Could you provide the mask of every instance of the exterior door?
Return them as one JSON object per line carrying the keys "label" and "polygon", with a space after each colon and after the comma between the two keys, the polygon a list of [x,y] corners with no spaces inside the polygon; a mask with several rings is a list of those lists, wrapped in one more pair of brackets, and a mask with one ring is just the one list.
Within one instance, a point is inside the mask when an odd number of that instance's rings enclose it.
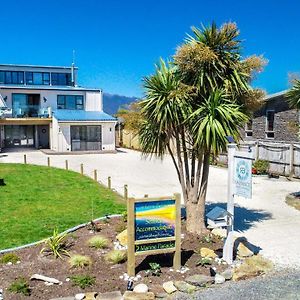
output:
{"label": "exterior door", "polygon": [[5,142],[5,147],[34,147],[35,143],[34,136],[34,126],[32,125],[6,125],[4,129],[5,131],[5,137],[4,144]]}
{"label": "exterior door", "polygon": [[102,150],[102,144],[101,125],[82,125],[78,126],[71,126],[71,147],[72,151],[83,151]]}
{"label": "exterior door", "polygon": [[49,147],[49,125],[41,125],[39,126],[38,127],[38,147],[42,149],[48,149]]}

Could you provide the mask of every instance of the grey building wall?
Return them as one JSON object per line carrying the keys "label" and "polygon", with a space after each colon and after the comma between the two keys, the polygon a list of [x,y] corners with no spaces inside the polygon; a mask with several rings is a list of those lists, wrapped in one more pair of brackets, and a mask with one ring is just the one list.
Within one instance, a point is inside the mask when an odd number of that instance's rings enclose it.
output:
{"label": "grey building wall", "polygon": [[[242,130],[241,134],[243,141],[252,141],[261,140],[265,141],[288,142],[299,142],[298,134],[299,128],[299,111],[290,108],[286,100],[284,95],[278,95],[280,96],[271,97],[268,99],[260,110],[254,113],[253,120],[252,129],[253,129],[251,137],[247,137],[244,129]],[[274,121],[274,138],[266,138],[266,112],[269,110],[274,110],[275,114]]]}

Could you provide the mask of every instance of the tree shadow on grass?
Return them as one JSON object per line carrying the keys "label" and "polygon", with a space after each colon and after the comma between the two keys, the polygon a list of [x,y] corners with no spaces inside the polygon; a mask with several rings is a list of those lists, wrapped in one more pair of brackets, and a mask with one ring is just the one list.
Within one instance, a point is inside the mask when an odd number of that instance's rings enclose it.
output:
{"label": "tree shadow on grass", "polygon": [[[272,219],[272,214],[266,211],[262,210],[258,210],[246,208],[235,204],[234,211],[234,230],[243,232],[249,229],[254,226],[254,223],[261,222],[265,220]],[[206,213],[207,213],[215,207],[217,206],[222,208],[226,210],[227,206],[227,203],[210,203],[206,204]]]}

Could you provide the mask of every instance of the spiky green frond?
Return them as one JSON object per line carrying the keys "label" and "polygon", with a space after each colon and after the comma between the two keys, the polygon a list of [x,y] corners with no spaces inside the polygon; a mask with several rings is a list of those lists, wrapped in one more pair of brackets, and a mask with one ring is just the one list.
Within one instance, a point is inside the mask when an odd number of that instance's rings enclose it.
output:
{"label": "spiky green frond", "polygon": [[293,108],[297,108],[298,110],[300,107],[300,80],[295,78],[293,87],[290,89],[286,95],[288,101],[290,106]]}

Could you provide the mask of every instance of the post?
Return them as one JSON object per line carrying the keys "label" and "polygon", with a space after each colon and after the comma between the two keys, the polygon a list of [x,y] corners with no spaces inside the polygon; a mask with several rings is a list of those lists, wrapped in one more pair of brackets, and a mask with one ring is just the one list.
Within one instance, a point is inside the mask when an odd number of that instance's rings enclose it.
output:
{"label": "post", "polygon": [[50,167],[50,157],[47,157],[47,166]]}
{"label": "post", "polygon": [[135,231],[134,226],[135,221],[134,210],[134,199],[128,199],[127,204],[127,251],[128,255],[127,268],[127,272],[130,277],[135,276]]}
{"label": "post", "polygon": [[65,169],[68,170],[69,169],[68,164],[68,160],[65,160]]}
{"label": "post", "polygon": [[25,153],[24,156],[24,164],[27,164],[27,157]]}
{"label": "post", "polygon": [[108,180],[108,188],[111,189],[111,177],[109,175]]}
{"label": "post", "polygon": [[290,169],[289,176],[292,177],[293,177],[294,173],[294,145],[292,144],[290,144]]}
{"label": "post", "polygon": [[83,164],[80,164],[80,172],[82,176],[83,174]]}
{"label": "post", "polygon": [[97,170],[95,168],[94,173],[94,180],[97,181],[98,181],[97,176]]}
{"label": "post", "polygon": [[175,199],[176,211],[176,215],[175,234],[175,251],[173,261],[173,266],[174,270],[180,270],[181,268],[181,196],[179,193],[175,193],[177,194],[174,194]]}
{"label": "post", "polygon": [[255,147],[255,160],[258,160],[259,158],[259,141],[257,141]]}
{"label": "post", "polygon": [[126,183],[124,186],[124,200],[127,201],[128,199],[128,186]]}
{"label": "post", "polygon": [[234,223],[233,225],[234,217],[234,155],[236,150],[236,146],[238,146],[234,143],[230,143],[227,147],[228,157],[228,178],[227,199],[228,199],[227,206],[228,217],[227,224],[227,237],[224,245],[223,252],[223,258],[228,264],[232,264],[233,260],[233,248],[234,242],[233,237]]}

